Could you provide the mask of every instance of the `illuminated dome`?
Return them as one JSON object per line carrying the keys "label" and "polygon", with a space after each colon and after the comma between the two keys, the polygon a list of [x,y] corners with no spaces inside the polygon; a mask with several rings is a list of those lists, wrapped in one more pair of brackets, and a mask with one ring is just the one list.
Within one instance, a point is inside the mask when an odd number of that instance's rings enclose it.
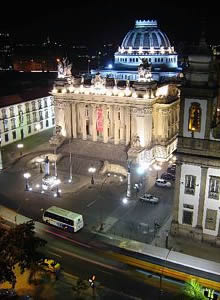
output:
{"label": "illuminated dome", "polygon": [[158,48],[158,49],[162,47],[167,48],[171,47],[169,40],[165,33],[162,32],[157,26],[157,21],[155,20],[149,20],[147,21],[136,21],[135,26],[135,28],[129,31],[125,37],[121,45],[121,48],[128,49],[131,47],[134,49],[139,49],[140,47],[144,50],[146,50],[152,48]]}
{"label": "illuminated dome", "polygon": [[150,65],[152,78],[157,81],[162,81],[168,78],[176,77],[180,71],[178,67],[178,56],[170,42],[166,34],[159,29],[156,20],[137,20],[133,29],[130,30],[125,36],[120,46],[114,55],[114,66],[110,68],[106,68],[103,70],[98,70],[102,75],[123,80],[130,80],[134,81],[138,80],[138,68],[143,62],[147,62]]}

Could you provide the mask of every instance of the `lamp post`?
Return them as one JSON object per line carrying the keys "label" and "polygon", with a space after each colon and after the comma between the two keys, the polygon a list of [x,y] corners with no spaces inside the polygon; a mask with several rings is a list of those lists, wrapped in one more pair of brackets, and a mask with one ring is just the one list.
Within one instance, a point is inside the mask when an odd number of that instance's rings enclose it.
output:
{"label": "lamp post", "polygon": [[70,139],[69,141],[69,152],[70,156],[69,154],[69,159],[70,173],[69,180],[68,180],[70,184],[72,181],[72,155],[70,147],[71,141]]}
{"label": "lamp post", "polygon": [[37,161],[39,163],[40,167],[40,173],[43,173],[42,164],[42,162],[45,160],[42,158],[38,158]]}
{"label": "lamp post", "polygon": [[168,257],[170,253],[173,249],[172,247],[171,250],[170,248],[166,256],[164,263],[164,265],[161,270],[160,279],[160,289],[159,294],[159,298],[160,300],[163,293],[162,281],[163,277],[163,271],[166,266],[166,264]]}
{"label": "lamp post", "polygon": [[55,177],[57,177],[57,164],[56,159],[57,161],[56,152],[56,145],[54,148],[54,169]]}
{"label": "lamp post", "polygon": [[29,191],[29,184],[28,180],[31,176],[31,174],[27,172],[28,173],[24,173],[24,175],[23,175],[26,180],[25,181],[25,191]]}
{"label": "lamp post", "polygon": [[159,173],[158,173],[161,169],[161,165],[160,167],[157,163],[156,165],[155,163],[154,168],[157,172],[156,177],[157,180],[159,177]]}
{"label": "lamp post", "polygon": [[91,60],[89,58],[88,61],[88,76],[90,72],[90,64]]}
{"label": "lamp post", "polygon": [[131,196],[131,161],[127,159],[127,197],[130,198]]}
{"label": "lamp post", "polygon": [[91,181],[92,186],[94,183],[94,179],[93,175],[96,171],[96,168],[94,167],[90,167],[88,170],[88,172],[92,174]]}
{"label": "lamp post", "polygon": [[60,192],[62,191],[59,189],[59,185],[61,182],[61,180],[57,178],[55,182],[56,186],[56,193],[53,195],[56,197],[61,197]]}
{"label": "lamp post", "polygon": [[20,156],[22,156],[22,150],[24,146],[23,144],[17,144],[17,147],[20,151]]}

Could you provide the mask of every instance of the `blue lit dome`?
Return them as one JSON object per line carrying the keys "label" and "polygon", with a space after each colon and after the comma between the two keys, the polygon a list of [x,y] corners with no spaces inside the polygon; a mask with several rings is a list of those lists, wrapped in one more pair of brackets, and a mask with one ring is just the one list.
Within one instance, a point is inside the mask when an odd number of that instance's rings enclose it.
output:
{"label": "blue lit dome", "polygon": [[134,49],[139,49],[140,47],[144,50],[146,50],[152,48],[158,49],[162,47],[167,48],[171,47],[171,45],[167,35],[160,30],[157,25],[157,21],[155,20],[140,21],[136,21],[135,26],[135,28],[129,31],[125,37],[121,45],[121,48],[128,49],[131,47]]}

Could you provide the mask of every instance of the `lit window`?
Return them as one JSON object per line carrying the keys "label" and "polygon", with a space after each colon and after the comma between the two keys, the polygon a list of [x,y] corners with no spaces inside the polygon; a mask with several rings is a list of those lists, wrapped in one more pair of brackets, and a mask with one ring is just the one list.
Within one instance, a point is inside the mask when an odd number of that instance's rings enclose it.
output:
{"label": "lit window", "polygon": [[192,103],[190,108],[189,111],[189,121],[188,130],[194,132],[200,132],[201,126],[201,111],[200,104],[198,103]]}
{"label": "lit window", "polygon": [[196,176],[190,175],[186,175],[185,178],[185,188],[184,193],[187,194],[194,195],[195,193],[196,180]]}
{"label": "lit window", "polygon": [[219,200],[219,193],[220,181],[220,177],[210,176],[209,185],[209,192],[208,196],[209,198]]}

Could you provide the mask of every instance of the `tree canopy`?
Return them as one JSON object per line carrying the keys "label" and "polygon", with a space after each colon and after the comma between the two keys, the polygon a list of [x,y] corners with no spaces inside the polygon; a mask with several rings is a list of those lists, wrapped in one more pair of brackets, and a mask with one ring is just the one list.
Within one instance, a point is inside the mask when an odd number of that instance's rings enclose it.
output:
{"label": "tree canopy", "polygon": [[15,265],[18,265],[20,268],[22,273],[28,268],[30,268],[36,261],[38,257],[37,249],[40,247],[45,246],[46,241],[38,237],[36,237],[34,229],[35,229],[34,222],[32,220],[25,223],[16,226],[9,229],[1,228],[0,226],[0,283],[7,281],[11,283],[14,288],[16,281],[16,277],[14,271]]}

